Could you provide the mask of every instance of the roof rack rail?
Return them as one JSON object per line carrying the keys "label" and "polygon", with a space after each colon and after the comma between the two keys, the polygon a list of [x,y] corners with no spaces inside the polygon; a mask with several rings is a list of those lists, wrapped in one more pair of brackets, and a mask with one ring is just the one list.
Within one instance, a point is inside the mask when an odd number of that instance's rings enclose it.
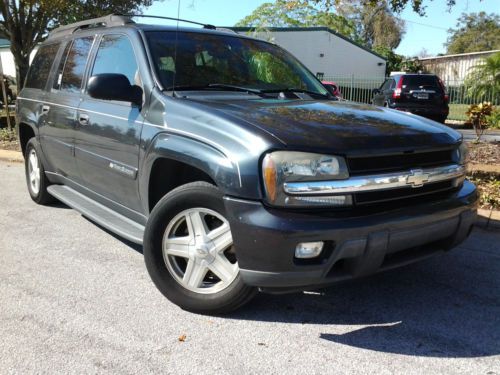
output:
{"label": "roof rack rail", "polygon": [[210,24],[206,24],[194,21],[183,19],[170,17],[162,16],[149,15],[135,14],[122,14],[119,16],[129,17],[150,18],[161,19],[170,20],[188,23],[197,25],[201,26],[206,29],[215,30],[217,29],[216,26]]}
{"label": "roof rack rail", "polygon": [[78,30],[86,29],[96,27],[101,27],[122,26],[126,24],[134,23],[131,17],[123,15],[109,14],[109,15],[97,18],[82,21],[66,25],[61,26],[51,31],[49,35],[49,38],[56,36],[60,36],[66,34],[71,34]]}

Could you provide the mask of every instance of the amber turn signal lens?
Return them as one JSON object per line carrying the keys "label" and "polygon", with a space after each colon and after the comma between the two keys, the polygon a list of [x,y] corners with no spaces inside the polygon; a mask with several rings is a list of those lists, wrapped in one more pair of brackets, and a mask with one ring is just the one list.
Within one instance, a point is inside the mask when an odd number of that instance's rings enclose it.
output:
{"label": "amber turn signal lens", "polygon": [[276,198],[277,190],[277,176],[275,163],[270,155],[266,155],[263,162],[263,169],[264,183],[268,199],[272,202],[274,202]]}

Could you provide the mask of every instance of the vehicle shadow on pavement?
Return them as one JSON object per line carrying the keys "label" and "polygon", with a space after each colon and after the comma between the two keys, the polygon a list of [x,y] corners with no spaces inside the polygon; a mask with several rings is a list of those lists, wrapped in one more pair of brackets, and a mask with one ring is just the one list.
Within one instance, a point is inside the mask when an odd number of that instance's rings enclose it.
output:
{"label": "vehicle shadow on pavement", "polygon": [[322,290],[318,293],[305,293],[289,295],[260,295],[245,308],[232,314],[230,318],[259,321],[322,325],[319,339],[354,347],[390,353],[431,357],[480,357],[500,354],[500,235],[496,233],[489,238],[490,247],[475,249],[466,248],[470,242],[466,242],[463,247],[446,254],[429,259],[423,262],[361,280],[341,284]]}

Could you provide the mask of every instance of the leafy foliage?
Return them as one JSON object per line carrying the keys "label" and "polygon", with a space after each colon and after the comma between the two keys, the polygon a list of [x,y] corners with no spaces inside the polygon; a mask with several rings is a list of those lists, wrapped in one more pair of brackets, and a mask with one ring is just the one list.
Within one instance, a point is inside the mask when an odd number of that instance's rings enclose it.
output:
{"label": "leafy foliage", "polygon": [[500,16],[497,14],[487,14],[484,12],[467,14],[463,13],[457,22],[455,29],[448,29],[449,36],[446,45],[448,54],[453,54],[493,50],[500,49]]}
{"label": "leafy foliage", "polygon": [[292,2],[288,0],[276,0],[272,2],[264,3],[248,16],[239,21],[236,25],[263,29],[267,27],[302,27],[325,26],[349,38],[370,48],[377,46],[387,47],[393,49],[398,46],[404,33],[404,22],[394,17],[389,8],[387,0],[382,1],[379,5],[366,4],[366,1],[360,0],[352,1],[339,7],[335,14],[332,10],[325,10],[308,2]]}
{"label": "leafy foliage", "polygon": [[474,129],[477,137],[476,141],[479,141],[482,135],[489,125],[488,121],[489,117],[494,113],[495,107],[489,102],[484,102],[479,104],[474,104],[470,106],[466,113],[470,123],[472,123]]}
{"label": "leafy foliage", "polygon": [[404,56],[397,54],[391,49],[387,47],[377,46],[372,49],[377,53],[387,59],[386,69],[386,73],[388,76],[391,72],[398,71],[404,71],[408,73],[413,73],[424,72],[425,70],[423,66],[417,58],[410,58],[406,59]]}
{"label": "leafy foliage", "polygon": [[478,97],[483,96],[491,98],[496,98],[500,93],[500,52],[498,52],[486,58],[480,63],[472,67],[466,78],[465,84],[469,87],[467,93],[469,97]]}
{"label": "leafy foliage", "polygon": [[394,50],[400,43],[404,34],[405,25],[403,20],[396,18],[390,10],[388,0],[384,0],[373,4],[363,0],[355,0],[343,3],[336,8],[339,14],[345,17],[356,26],[356,32],[359,36],[360,41],[369,48],[380,47],[387,47]]}
{"label": "leafy foliage", "polygon": [[351,38],[356,38],[356,29],[353,23],[341,16],[321,10],[309,4],[303,4],[299,6],[292,6],[285,0],[275,0],[277,1],[262,4],[249,15],[238,22],[235,26],[250,27],[258,29],[264,29],[268,27],[305,27],[322,26],[327,27],[341,34]]}
{"label": "leafy foliage", "polygon": [[[421,16],[426,15],[426,6],[424,0],[388,0],[388,4],[391,10],[396,13],[401,13],[407,6],[411,6],[413,11]],[[300,6],[304,4],[311,4],[318,5],[324,9],[329,10],[340,6],[344,6],[346,2],[345,0],[286,0],[292,6]],[[383,0],[363,0],[362,3],[366,5],[376,6],[387,1]],[[446,0],[446,3],[449,9],[454,6],[457,0]]]}
{"label": "leafy foliage", "polygon": [[16,75],[18,90],[23,84],[29,65],[29,57],[36,45],[46,38],[48,31],[59,25],[97,17],[112,13],[132,13],[140,11],[141,7],[146,7],[152,4],[153,0],[5,0],[0,3],[0,30],[11,42],[11,48],[16,64]]}

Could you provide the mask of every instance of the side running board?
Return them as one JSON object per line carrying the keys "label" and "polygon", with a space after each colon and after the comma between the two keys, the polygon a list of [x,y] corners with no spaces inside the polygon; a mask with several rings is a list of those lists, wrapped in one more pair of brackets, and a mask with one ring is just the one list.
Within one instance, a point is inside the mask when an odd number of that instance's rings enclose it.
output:
{"label": "side running board", "polygon": [[86,217],[116,234],[132,242],[142,245],[145,227],[91,199],[71,188],[64,185],[50,185],[47,189],[50,194],[56,198],[79,212]]}

